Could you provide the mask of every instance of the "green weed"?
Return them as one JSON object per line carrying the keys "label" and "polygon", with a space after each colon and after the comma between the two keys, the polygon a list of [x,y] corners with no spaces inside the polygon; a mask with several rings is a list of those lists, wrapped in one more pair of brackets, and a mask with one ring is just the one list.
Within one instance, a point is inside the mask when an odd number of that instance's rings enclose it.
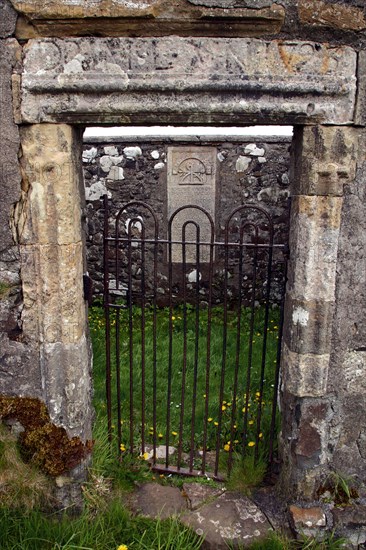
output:
{"label": "green weed", "polygon": [[236,456],[234,462],[229,478],[226,483],[227,489],[238,491],[249,496],[253,488],[259,485],[263,481],[267,468],[267,461],[262,458],[255,460],[251,454],[246,456]]}
{"label": "green weed", "polygon": [[13,285],[10,284],[2,281],[0,281],[0,300],[6,297],[8,294]]}

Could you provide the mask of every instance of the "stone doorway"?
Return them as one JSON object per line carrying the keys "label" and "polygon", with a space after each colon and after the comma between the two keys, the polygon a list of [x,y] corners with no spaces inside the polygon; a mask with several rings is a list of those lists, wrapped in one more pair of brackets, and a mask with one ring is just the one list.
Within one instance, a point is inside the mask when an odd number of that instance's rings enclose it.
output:
{"label": "stone doorway", "polygon": [[[14,228],[21,248],[24,303],[24,329],[39,347],[40,367],[40,394],[44,397],[54,421],[65,426],[72,435],[89,436],[91,423],[89,358],[86,319],[81,280],[83,261],[83,250],[80,214],[80,126],[97,123],[152,124],[158,122],[199,124],[246,124],[255,122],[292,124],[296,126],[293,162],[293,205],[291,219],[291,256],[286,306],[282,389],[284,417],[282,440],[286,489],[308,496],[314,492],[314,480],[327,466],[329,408],[326,399],[331,349],[332,320],[334,312],[336,271],[344,182],[354,180],[358,134],[352,124],[354,115],[356,56],[350,48],[335,48],[303,42],[282,43],[240,39],[98,39],[98,49],[92,48],[88,39],[55,39],[31,40],[27,47],[21,86],[22,103],[18,121],[21,125],[23,180],[23,195],[14,212]],[[315,413],[318,418],[316,427],[311,419]]]}

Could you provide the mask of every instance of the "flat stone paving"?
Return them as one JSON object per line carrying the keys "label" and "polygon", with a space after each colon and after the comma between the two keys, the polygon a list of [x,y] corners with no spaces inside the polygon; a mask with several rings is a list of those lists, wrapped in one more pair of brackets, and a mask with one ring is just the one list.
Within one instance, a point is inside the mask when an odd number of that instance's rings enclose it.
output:
{"label": "flat stone paving", "polygon": [[223,488],[216,488],[197,483],[187,483],[183,485],[183,490],[173,487],[161,485],[157,483],[148,483],[137,487],[131,503],[132,510],[136,513],[153,518],[165,518],[173,516],[179,516],[182,523],[190,527],[199,535],[203,535],[205,539],[202,548],[206,550],[227,550],[229,542],[232,548],[247,546],[258,540],[265,538],[273,528],[266,517],[252,500],[238,493],[227,491]]}

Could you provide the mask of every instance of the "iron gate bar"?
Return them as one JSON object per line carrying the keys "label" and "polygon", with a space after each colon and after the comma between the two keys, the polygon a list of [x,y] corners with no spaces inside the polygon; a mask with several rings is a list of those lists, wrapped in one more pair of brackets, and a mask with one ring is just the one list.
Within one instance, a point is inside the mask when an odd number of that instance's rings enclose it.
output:
{"label": "iron gate bar", "polygon": [[212,291],[213,269],[214,245],[214,232],[213,221],[211,217],[211,242],[209,252],[209,265],[208,282],[209,286],[208,309],[207,335],[206,352],[205,390],[206,399],[205,401],[204,424],[203,452],[201,468],[202,474],[205,474],[206,468],[207,437],[207,430],[209,414],[210,381],[211,349],[211,334],[212,312]]}
{"label": "iron gate bar", "polygon": [[[232,469],[233,455],[233,448],[234,430],[236,410],[237,387],[239,370],[241,341],[241,318],[242,296],[242,292],[239,292],[238,305],[237,330],[236,337],[236,348],[235,363],[234,382],[233,399],[230,429],[230,441],[228,465],[228,475],[230,475]],[[242,281],[243,271],[242,263],[243,259],[243,247],[239,247],[239,281]],[[242,227],[240,233],[240,243],[243,243],[244,227]]]}
{"label": "iron gate bar", "polygon": [[[250,205],[238,206],[226,221],[224,242],[215,240],[213,220],[208,212],[196,205],[187,205],[176,210],[168,221],[168,239],[160,239],[157,217],[149,205],[136,200],[126,204],[119,210],[115,220],[115,237],[109,237],[109,210],[108,199],[104,197],[105,220],[104,225],[104,301],[106,325],[106,388],[109,438],[112,439],[112,402],[111,323],[110,310],[115,310],[116,328],[115,340],[117,417],[118,421],[118,447],[122,446],[121,383],[121,310],[128,310],[129,360],[129,451],[134,453],[135,413],[135,376],[133,335],[135,326],[133,303],[133,295],[138,295],[141,312],[139,325],[141,361],[140,367],[141,381],[141,454],[146,450],[146,308],[148,304],[146,291],[147,245],[153,245],[152,296],[152,409],[153,425],[151,434],[153,439],[152,468],[160,472],[188,475],[206,475],[211,368],[212,290],[215,247],[224,251],[222,353],[217,427],[213,478],[222,479],[219,469],[220,446],[222,439],[223,405],[226,378],[227,356],[229,251],[233,249],[238,250],[238,287],[235,346],[235,356],[229,430],[230,437],[227,469],[229,476],[233,463],[233,439],[236,431],[237,399],[239,384],[239,372],[244,368],[245,398],[242,439],[244,453],[247,445],[249,403],[253,362],[253,343],[258,272],[258,251],[263,250],[267,254],[264,305],[264,324],[261,356],[254,457],[258,459],[267,350],[267,342],[274,248],[285,251],[285,245],[273,243],[274,231],[272,219],[264,209]],[[160,246],[167,246],[169,318],[167,384],[166,433],[165,465],[157,464],[157,310],[158,254]],[[180,394],[179,432],[177,466],[170,465],[169,448],[170,441],[173,358],[173,245],[182,246],[181,277],[183,300],[183,349]],[[206,349],[204,380],[205,394],[201,464],[201,470],[194,469],[195,449],[195,439],[200,329],[200,271],[202,263],[209,263],[205,278],[208,282]],[[243,296],[242,283],[245,251],[254,251],[251,257],[251,291],[247,366],[241,367]],[[187,353],[188,343],[187,306],[188,302],[186,276],[188,266],[195,269],[196,277],[192,297],[194,308],[193,372],[189,375],[192,382],[192,392],[186,394],[187,378]],[[200,225],[195,220],[187,220],[182,226],[182,240],[172,240],[172,224],[178,213],[186,209],[195,209],[202,212],[209,221],[211,238],[202,242]],[[126,304],[114,303],[111,299],[109,285],[109,250],[113,252],[117,295],[120,290],[120,279],[123,274],[121,263],[121,245],[127,248],[127,281]],[[259,221],[240,222],[239,242],[229,242],[230,224],[237,213],[246,211],[258,212],[266,218],[265,231],[269,236],[268,243],[259,242]],[[283,321],[283,299],[280,314],[280,328],[277,355],[269,441],[269,455],[272,462],[273,454],[281,337]],[[147,237],[145,220],[136,214],[125,223],[127,236],[120,236],[120,223],[123,214],[132,207],[145,208],[152,216],[154,238]],[[186,408],[191,407],[188,468],[182,466],[183,436]],[[140,283],[134,281],[131,269],[133,259],[132,248],[138,251],[138,260],[141,272]],[[209,247],[209,259],[202,262],[200,252],[202,246]],[[196,259],[187,261],[187,246],[194,246]],[[189,225],[195,229],[195,240],[186,240]],[[132,233],[135,223],[140,223],[139,239]],[[244,242],[245,231],[253,242]]]}
{"label": "iron gate bar", "polygon": [[104,215],[104,223],[103,227],[104,245],[103,255],[104,267],[104,291],[103,295],[105,316],[106,346],[106,388],[107,410],[108,434],[109,441],[112,442],[112,406],[111,383],[111,355],[110,344],[111,340],[110,327],[110,312],[109,285],[108,252],[109,230],[108,226],[109,222],[109,212],[108,195],[103,195]]}
{"label": "iron gate bar", "polygon": [[[255,244],[251,243],[245,243],[229,242],[227,243],[218,241],[210,242],[206,241],[202,241],[198,244],[209,247],[212,245],[219,246],[238,247],[259,248],[267,249],[271,246],[273,248],[277,248],[281,250],[287,245],[274,243],[271,245],[265,244],[259,243]],[[159,244],[182,244],[182,240],[172,240],[157,238],[159,239],[150,239],[146,238],[145,243],[153,244],[157,242]],[[115,237],[108,237],[104,240],[107,242],[115,242]],[[188,245],[197,245],[196,241],[186,241],[185,244]],[[141,239],[133,237],[131,240],[131,242],[139,243]],[[119,237],[118,240],[121,241],[128,241],[128,238]]]}

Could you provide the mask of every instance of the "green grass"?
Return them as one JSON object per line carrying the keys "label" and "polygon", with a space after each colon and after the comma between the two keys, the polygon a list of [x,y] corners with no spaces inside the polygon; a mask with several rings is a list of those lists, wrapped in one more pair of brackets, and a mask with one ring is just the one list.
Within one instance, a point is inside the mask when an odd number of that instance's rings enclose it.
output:
{"label": "green grass", "polygon": [[[345,539],[339,538],[336,537],[333,532],[329,533],[324,533],[322,538],[302,537],[300,539],[296,540],[288,538],[287,536],[280,532],[272,532],[266,539],[255,542],[250,546],[250,550],[339,550],[346,547],[346,543]],[[245,550],[245,546],[239,546],[238,550]],[[233,547],[229,545],[229,550]]]}
{"label": "green grass", "polygon": [[[266,352],[263,356],[263,347],[265,312],[264,308],[255,308],[253,320],[254,329],[250,330],[251,310],[243,307],[239,316],[237,311],[229,311],[225,321],[222,308],[213,308],[210,332],[210,350],[207,346],[208,322],[208,311],[201,309],[198,316],[190,305],[185,309],[181,306],[170,313],[168,309],[157,309],[156,314],[156,349],[154,353],[154,310],[135,307],[131,310],[120,310],[111,314],[111,339],[113,419],[112,424],[114,432],[120,431],[120,441],[123,450],[131,450],[131,431],[133,436],[133,451],[138,451],[143,435],[147,444],[152,444],[155,436],[157,444],[177,445],[181,438],[182,451],[189,452],[191,448],[191,432],[194,432],[194,449],[202,449],[205,430],[207,435],[206,450],[215,449],[219,430],[219,446],[225,453],[231,448],[236,453],[253,454],[257,445],[259,454],[264,458],[267,452],[274,392],[274,381],[278,340],[279,310],[274,308],[270,313]],[[105,366],[106,360],[104,334],[105,325],[104,312],[101,307],[93,307],[90,312],[90,323],[94,354],[94,369],[95,405],[98,419],[102,420],[106,415],[105,380]],[[120,420],[118,420],[117,393],[118,386],[116,369],[117,353],[119,353],[120,371]],[[130,367],[133,373],[133,425],[130,424]],[[154,368],[156,368],[156,411],[153,405],[154,387]],[[145,380],[145,402],[142,408],[142,381],[143,369]],[[171,355],[172,360],[169,365],[169,328],[172,332]],[[206,378],[206,365],[209,360],[210,374]],[[261,388],[261,369],[264,373],[264,382]],[[156,415],[156,429],[154,433],[154,411]],[[186,363],[182,360],[186,349]],[[172,385],[168,391],[169,376]],[[226,343],[226,353],[224,353],[224,339]]]}
{"label": "green grass", "polygon": [[202,540],[190,530],[184,527],[175,519],[160,521],[155,521],[144,518],[133,518],[119,502],[113,500],[104,512],[91,516],[88,510],[78,518],[71,520],[68,516],[63,518],[47,516],[38,511],[33,511],[26,513],[22,510],[12,510],[0,508],[0,516],[1,550],[116,550],[121,545],[126,545],[129,550],[137,549],[142,550],[198,550],[202,544]]}
{"label": "green grass", "polygon": [[15,439],[4,426],[0,428],[0,550],[115,550],[122,545],[126,545],[128,549],[199,550],[203,540],[174,518],[165,521],[133,517],[126,507],[126,489],[130,489],[136,480],[151,480],[151,475],[145,462],[131,459],[131,463],[121,468],[112,452],[106,436],[106,430],[101,430],[102,424],[98,423],[95,434],[95,445],[89,479],[83,486],[85,509],[79,517],[46,513],[45,509],[50,510],[54,502],[51,495],[50,480],[38,471],[23,462],[18,451]]}

